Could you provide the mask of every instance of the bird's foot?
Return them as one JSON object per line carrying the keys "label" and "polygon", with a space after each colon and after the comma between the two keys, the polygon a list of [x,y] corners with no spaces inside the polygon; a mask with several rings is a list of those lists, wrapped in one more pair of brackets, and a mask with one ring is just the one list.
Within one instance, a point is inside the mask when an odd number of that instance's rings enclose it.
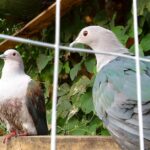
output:
{"label": "bird's foot", "polygon": [[12,132],[8,134],[4,137],[3,142],[4,144],[8,142],[12,137],[17,136],[17,132],[16,131],[12,131]]}
{"label": "bird's foot", "polygon": [[8,142],[12,137],[23,136],[27,136],[29,134],[26,132],[21,132],[19,133],[15,131],[13,131],[11,132],[5,136],[3,142],[4,144]]}

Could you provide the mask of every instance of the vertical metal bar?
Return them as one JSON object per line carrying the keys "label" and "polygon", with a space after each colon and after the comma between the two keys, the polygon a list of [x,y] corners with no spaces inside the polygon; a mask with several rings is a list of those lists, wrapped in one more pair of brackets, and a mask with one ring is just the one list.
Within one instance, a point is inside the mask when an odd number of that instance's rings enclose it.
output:
{"label": "vertical metal bar", "polygon": [[54,73],[53,90],[53,100],[52,111],[52,115],[51,132],[51,150],[55,150],[56,148],[56,127],[57,111],[57,96],[58,82],[58,78],[59,62],[59,54],[60,48],[59,50],[60,38],[60,0],[56,0],[56,10],[55,27],[55,52],[54,69]]}
{"label": "vertical metal bar", "polygon": [[140,61],[139,56],[140,58],[139,53],[140,55],[139,51],[139,47],[138,32],[138,27],[137,12],[137,0],[133,0],[133,11],[134,27],[134,33],[135,47],[136,61],[135,59],[136,63],[136,74],[137,86],[137,90],[138,106],[138,110],[139,126],[139,136],[140,146],[140,150],[144,150],[144,146],[143,125],[142,107],[142,103],[141,88],[141,83],[140,68]]}

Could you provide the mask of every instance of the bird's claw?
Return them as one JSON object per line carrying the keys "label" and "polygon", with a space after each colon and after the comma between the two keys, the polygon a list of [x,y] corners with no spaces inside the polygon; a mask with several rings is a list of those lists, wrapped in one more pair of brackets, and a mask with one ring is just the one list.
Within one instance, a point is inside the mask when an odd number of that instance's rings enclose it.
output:
{"label": "bird's claw", "polygon": [[13,137],[22,136],[27,136],[29,134],[26,132],[18,133],[15,131],[12,132],[6,135],[3,141],[4,145],[5,144]]}
{"label": "bird's claw", "polygon": [[3,140],[3,143],[6,144],[12,137],[17,136],[17,132],[15,131],[14,131],[10,133],[5,136]]}

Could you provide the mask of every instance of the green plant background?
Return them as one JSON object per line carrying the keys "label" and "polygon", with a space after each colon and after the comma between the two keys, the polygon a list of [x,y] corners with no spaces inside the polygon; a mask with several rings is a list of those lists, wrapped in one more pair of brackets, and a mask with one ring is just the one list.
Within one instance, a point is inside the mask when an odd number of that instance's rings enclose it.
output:
{"label": "green plant background", "polygon": [[[96,73],[96,63],[95,58],[93,54],[81,53],[72,53],[66,50],[60,51],[59,72],[58,104],[57,107],[57,134],[66,135],[110,135],[103,125],[103,124],[95,114],[93,105],[92,100],[92,87],[93,83]],[[67,14],[61,18],[61,44],[68,46],[70,42],[74,40],[78,33],[83,27],[94,24],[95,25],[99,25],[107,28],[113,31],[117,36],[122,43],[128,48],[130,52],[134,53],[133,25],[132,12],[132,1],[130,0],[127,2],[124,0],[117,1],[109,0],[107,3],[102,0],[87,0],[82,3],[82,5],[75,7]],[[42,83],[43,88],[46,101],[47,113],[47,119],[50,128],[51,120],[52,92],[53,84],[54,55],[54,49],[43,48],[24,44],[16,45],[16,49],[21,53],[25,64],[25,69],[26,73],[30,75],[33,79],[38,80]],[[141,55],[149,55],[150,45],[150,0],[138,0],[138,17],[139,29],[140,49]],[[19,21],[21,22],[10,22],[4,18],[0,18],[0,33],[11,34],[22,27],[26,23]],[[35,37],[33,39],[42,41],[47,42],[54,43],[55,30],[55,26],[54,24],[45,29]],[[2,68],[3,62],[0,62],[0,69]],[[5,130],[3,126],[1,126],[1,130]],[[83,45],[79,45],[79,47],[83,48]]]}

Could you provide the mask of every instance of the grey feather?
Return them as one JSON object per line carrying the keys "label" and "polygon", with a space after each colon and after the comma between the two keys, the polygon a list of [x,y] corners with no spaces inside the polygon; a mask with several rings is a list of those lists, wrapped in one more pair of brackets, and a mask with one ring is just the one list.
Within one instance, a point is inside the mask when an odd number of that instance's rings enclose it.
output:
{"label": "grey feather", "polygon": [[[135,150],[139,149],[139,134],[138,130],[139,128],[138,121],[137,98],[136,73],[135,60],[116,56],[112,55],[103,54],[103,51],[107,53],[111,52],[130,55],[127,48],[122,45],[117,38],[114,33],[109,30],[99,26],[89,26],[82,29],[75,40],[69,45],[72,46],[77,43],[85,44],[92,48],[95,52],[96,59],[97,63],[97,73],[95,81],[93,88],[93,100],[96,112],[100,119],[102,119],[110,133],[115,137],[115,139],[123,149],[128,150]],[[145,149],[150,150],[150,104],[150,63],[140,61],[141,83],[142,103],[143,121],[144,139]],[[102,55],[98,53],[102,51]],[[85,35],[84,33],[88,33]]]}
{"label": "grey feather", "polygon": [[[135,64],[134,60],[129,59],[120,57],[113,60],[100,70],[97,75],[95,81],[93,89],[93,98],[96,111],[98,115],[101,119],[107,120],[108,123],[106,125],[109,130],[117,139],[117,141],[123,145],[120,138],[123,136],[123,138],[130,137],[138,136],[138,114],[137,107],[136,84],[136,79]],[[150,89],[150,76],[147,72],[148,68],[147,63],[141,62],[141,78],[142,100],[143,108],[142,106],[143,116],[144,137],[147,143],[146,147],[150,149],[150,92],[147,91]],[[138,140],[137,138],[135,147],[135,142],[132,138],[126,143],[125,147],[130,148],[137,149],[139,145]]]}
{"label": "grey feather", "polygon": [[48,130],[46,118],[46,111],[44,97],[43,93],[39,85],[39,84],[32,80],[29,84],[28,87],[27,94],[27,98],[26,102],[27,106],[29,112],[32,117],[34,124],[36,128],[38,136],[39,135],[44,135],[48,134]]}

